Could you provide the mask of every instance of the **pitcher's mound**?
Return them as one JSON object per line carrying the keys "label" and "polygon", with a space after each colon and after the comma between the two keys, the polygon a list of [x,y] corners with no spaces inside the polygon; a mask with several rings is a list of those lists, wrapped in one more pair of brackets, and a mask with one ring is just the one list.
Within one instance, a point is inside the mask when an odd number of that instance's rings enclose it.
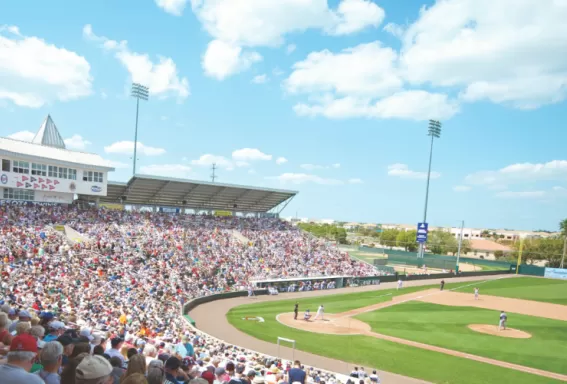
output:
{"label": "pitcher's mound", "polygon": [[294,320],[294,313],[282,313],[276,316],[277,321],[290,327],[307,331],[318,333],[342,335],[348,335],[361,334],[371,330],[370,325],[359,320],[349,317],[330,314],[325,314],[323,319],[305,321],[302,314],[298,315],[298,320]]}
{"label": "pitcher's mound", "polygon": [[471,330],[482,333],[503,337],[514,338],[531,338],[532,335],[526,332],[519,330],[508,328],[504,330],[498,330],[498,326],[493,325],[481,324],[471,324],[467,326],[471,329]]}

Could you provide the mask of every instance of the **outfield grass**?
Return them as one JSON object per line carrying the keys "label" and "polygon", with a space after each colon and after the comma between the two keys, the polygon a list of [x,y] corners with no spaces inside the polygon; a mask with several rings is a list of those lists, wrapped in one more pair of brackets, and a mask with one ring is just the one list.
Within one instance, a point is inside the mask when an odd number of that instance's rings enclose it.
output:
{"label": "outfield grass", "polygon": [[[567,281],[563,280],[528,277],[517,277],[519,278],[495,280],[489,281],[479,286],[481,296],[482,294],[529,300],[552,303],[556,304],[567,305]],[[471,292],[471,287],[460,289],[456,292]]]}
{"label": "outfield grass", "polygon": [[499,311],[470,307],[456,307],[412,301],[357,316],[357,318],[371,325],[373,331],[388,335],[495,359],[567,375],[567,366],[565,358],[567,354],[567,322],[517,314],[509,314],[508,326],[533,334],[531,339],[515,339],[483,334],[470,330],[466,325],[473,324],[498,324]]}
{"label": "outfield grass", "polygon": [[[278,336],[296,340],[297,349],[328,357],[421,379],[436,383],[473,384],[482,383],[512,383],[519,384],[560,383],[558,381],[491,365],[399,344],[366,336],[324,335],[298,330],[281,324],[275,319],[278,314],[292,311],[295,300],[279,301],[244,305],[232,309],[227,316],[229,322],[238,329],[259,339],[275,343]],[[330,296],[315,298],[298,299],[301,312],[308,308],[313,310],[322,303],[328,313],[337,313],[389,300],[393,296],[430,288],[431,286],[423,287],[408,287],[399,292],[395,290],[383,290]],[[247,316],[260,316],[266,319],[264,323],[249,322],[241,319]],[[345,373],[346,368],[337,367],[336,370]],[[471,283],[455,283],[455,287]],[[381,295],[392,294],[388,296]]]}

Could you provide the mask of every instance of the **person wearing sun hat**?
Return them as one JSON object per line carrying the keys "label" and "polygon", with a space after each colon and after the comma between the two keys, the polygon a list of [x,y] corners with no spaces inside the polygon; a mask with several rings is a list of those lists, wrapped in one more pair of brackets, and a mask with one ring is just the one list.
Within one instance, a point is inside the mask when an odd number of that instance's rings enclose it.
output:
{"label": "person wearing sun hat", "polygon": [[89,355],[84,358],[76,368],[75,379],[76,384],[92,383],[95,382],[98,384],[112,384],[114,380],[111,374],[113,369],[111,365],[104,357],[98,356],[91,356]]}
{"label": "person wearing sun hat", "polygon": [[28,334],[22,334],[13,338],[7,357],[7,363],[0,365],[0,380],[2,384],[18,384],[22,383],[31,384],[44,384],[44,382],[39,376],[29,372],[37,355],[37,342],[35,338]]}

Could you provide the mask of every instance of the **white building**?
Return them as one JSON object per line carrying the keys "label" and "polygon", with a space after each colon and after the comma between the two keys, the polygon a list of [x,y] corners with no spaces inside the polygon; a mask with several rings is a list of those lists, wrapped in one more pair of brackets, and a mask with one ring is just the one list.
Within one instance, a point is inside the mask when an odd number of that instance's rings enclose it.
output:
{"label": "white building", "polygon": [[0,157],[1,161],[0,184],[1,191],[0,200],[21,200],[48,203],[72,203],[76,195],[107,196],[108,172],[115,170],[101,156],[94,154],[68,150],[56,126],[49,114],[31,142],[26,142],[8,138],[0,138]]}

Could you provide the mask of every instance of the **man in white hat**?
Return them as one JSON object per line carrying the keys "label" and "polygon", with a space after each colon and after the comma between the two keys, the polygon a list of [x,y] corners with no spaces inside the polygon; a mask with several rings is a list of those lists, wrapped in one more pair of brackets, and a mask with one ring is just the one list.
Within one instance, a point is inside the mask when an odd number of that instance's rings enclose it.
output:
{"label": "man in white hat", "polygon": [[75,377],[76,384],[82,384],[96,382],[102,384],[111,384],[115,381],[111,375],[112,371],[112,366],[104,357],[96,355],[92,356],[90,355],[85,357],[77,367]]}

